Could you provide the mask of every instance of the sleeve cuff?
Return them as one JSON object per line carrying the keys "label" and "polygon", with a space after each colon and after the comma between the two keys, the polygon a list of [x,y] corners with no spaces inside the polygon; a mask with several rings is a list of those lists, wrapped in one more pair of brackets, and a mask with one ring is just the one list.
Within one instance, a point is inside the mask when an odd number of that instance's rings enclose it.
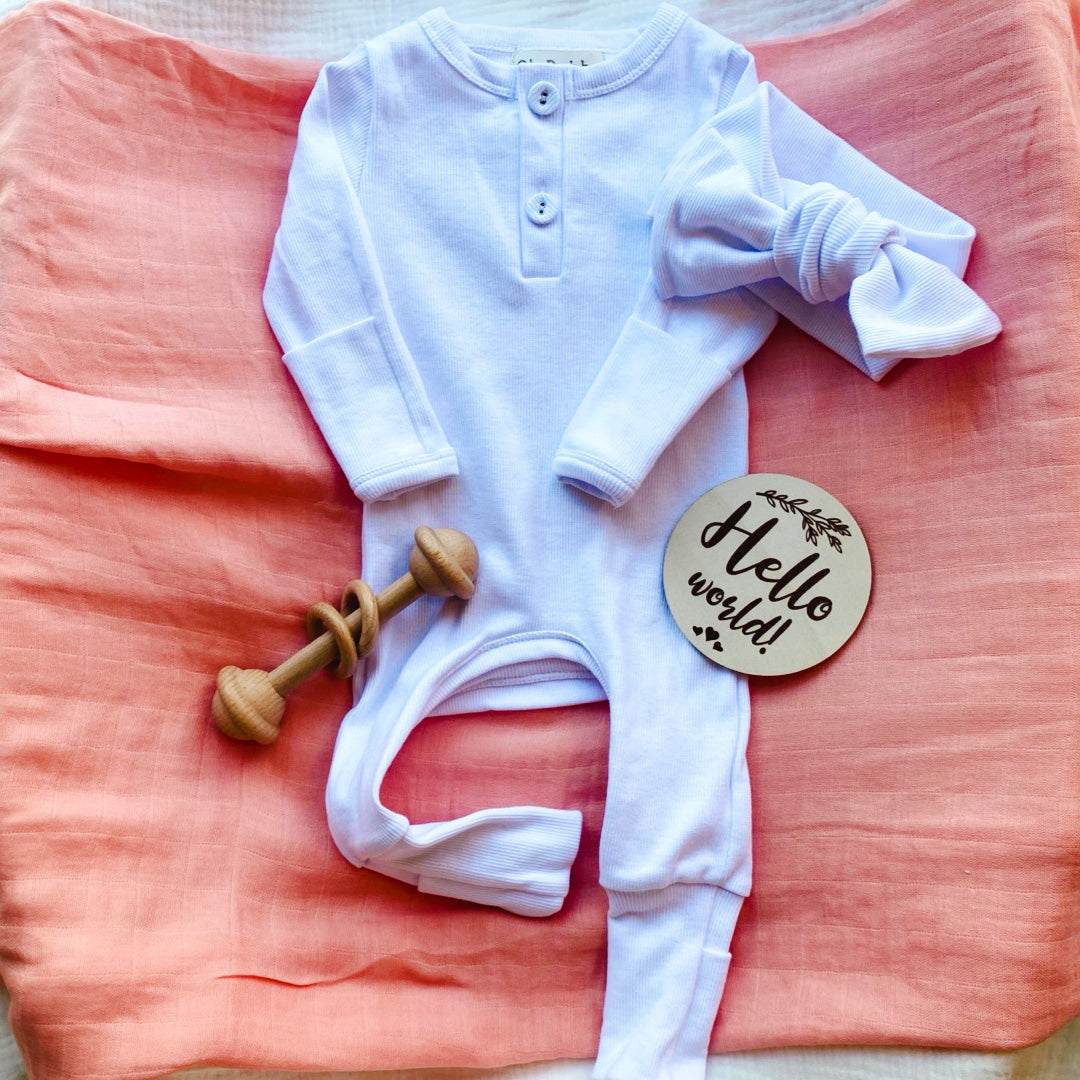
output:
{"label": "sleeve cuff", "polygon": [[301,392],[311,414],[356,495],[365,502],[394,497],[413,487],[458,474],[458,459],[435,414],[409,355],[389,322],[368,315],[352,324],[323,334],[284,353],[282,359]]}
{"label": "sleeve cuff", "polygon": [[[646,480],[658,459],[704,401],[726,384],[760,345],[777,320],[774,311],[754,298],[738,293],[703,302],[658,300],[650,283],[638,308],[649,315],[649,319],[630,314],[596,377],[566,427],[552,457],[553,470],[562,481],[616,507],[630,500]],[[659,322],[667,322],[672,331],[662,328]]]}
{"label": "sleeve cuff", "polygon": [[629,499],[636,489],[636,484],[630,479],[597,460],[567,451],[559,451],[553,461],[556,474],[566,483],[604,501],[616,507],[620,506]]}
{"label": "sleeve cuff", "polygon": [[456,451],[450,450],[356,477],[350,477],[350,486],[358,498],[365,502],[370,502],[395,498],[407,491],[438,480],[458,475],[459,465]]}

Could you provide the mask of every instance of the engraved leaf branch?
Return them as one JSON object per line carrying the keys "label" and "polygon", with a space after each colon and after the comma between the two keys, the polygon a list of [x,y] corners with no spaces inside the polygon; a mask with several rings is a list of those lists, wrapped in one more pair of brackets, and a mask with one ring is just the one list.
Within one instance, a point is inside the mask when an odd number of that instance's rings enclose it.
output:
{"label": "engraved leaf branch", "polygon": [[851,535],[849,526],[836,517],[827,518],[821,517],[821,509],[806,510],[802,507],[808,500],[804,498],[794,499],[773,489],[769,489],[755,493],[764,497],[772,507],[778,506],[786,512],[801,515],[806,540],[816,547],[818,543],[817,536],[824,536],[830,545],[838,552],[842,552],[842,545],[838,537]]}

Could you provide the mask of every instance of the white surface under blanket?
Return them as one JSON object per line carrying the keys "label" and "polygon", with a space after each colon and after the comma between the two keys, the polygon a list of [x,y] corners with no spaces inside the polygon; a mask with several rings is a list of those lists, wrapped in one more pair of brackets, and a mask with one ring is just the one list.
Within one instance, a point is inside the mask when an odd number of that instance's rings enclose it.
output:
{"label": "white surface under blanket", "polygon": [[[101,0],[87,5],[165,33],[227,48],[286,56],[329,60],[345,55],[356,42],[395,26],[438,4],[438,0],[222,0]],[[1036,1046],[1013,1052],[936,1051],[905,1048],[799,1048],[714,1055],[709,1061],[709,1080],[1073,1080],[1080,1075],[1080,1018]],[[841,22],[879,5],[883,0],[676,0],[694,16],[741,42],[788,36]],[[634,25],[655,10],[655,0],[452,0],[443,0],[450,15],[457,20],[535,26],[598,28]],[[176,1080],[406,1080],[587,1080],[592,1062],[551,1062],[490,1071],[434,1069],[403,1072],[308,1074],[215,1069],[174,1073]],[[0,1080],[25,1080],[21,1059],[5,1019],[0,1026]],[[0,14],[21,7],[26,0],[0,0]],[[0,1012],[7,1014],[5,997]]]}
{"label": "white surface under blanket", "polygon": [[[82,4],[163,32],[222,47],[286,56],[330,60],[344,55],[358,42],[399,24],[438,4],[438,0],[231,0],[101,0]],[[882,0],[687,0],[679,6],[734,39],[744,41],[791,35],[837,22],[879,5]],[[654,0],[447,0],[443,5],[455,20],[530,26],[562,26],[600,29],[635,25],[656,10]],[[0,0],[0,13],[23,6],[26,0]]]}

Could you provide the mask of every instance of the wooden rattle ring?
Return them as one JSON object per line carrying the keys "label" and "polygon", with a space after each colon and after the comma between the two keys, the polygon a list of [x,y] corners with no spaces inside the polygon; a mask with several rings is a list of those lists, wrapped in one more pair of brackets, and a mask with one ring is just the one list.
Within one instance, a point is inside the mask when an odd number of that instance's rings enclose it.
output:
{"label": "wooden rattle ring", "polygon": [[318,601],[308,609],[305,618],[305,628],[309,640],[315,640],[327,631],[333,636],[338,654],[338,661],[333,671],[334,675],[339,678],[348,678],[353,674],[358,660],[356,643],[344,615],[326,601]]}
{"label": "wooden rattle ring", "polygon": [[374,644],[379,632],[381,623],[378,602],[372,589],[366,582],[360,579],[354,579],[348,583],[343,591],[340,604],[340,612],[347,617],[355,611],[360,611],[360,635],[356,645],[357,654],[361,658],[368,653]]}

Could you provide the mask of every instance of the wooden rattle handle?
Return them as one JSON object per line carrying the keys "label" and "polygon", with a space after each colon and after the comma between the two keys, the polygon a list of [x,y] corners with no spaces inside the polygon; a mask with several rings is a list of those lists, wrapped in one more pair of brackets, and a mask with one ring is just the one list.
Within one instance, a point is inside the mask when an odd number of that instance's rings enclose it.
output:
{"label": "wooden rattle handle", "polygon": [[356,578],[345,587],[339,610],[322,601],[311,606],[305,620],[311,642],[270,672],[227,665],[220,670],[212,704],[214,724],[225,734],[235,739],[270,744],[277,739],[285,706],[284,695],[331,662],[337,661],[334,674],[344,679],[352,675],[359,659],[373,648],[382,624],[424,594],[468,599],[474,594],[478,560],[476,546],[466,534],[450,528],[433,529],[423,524],[416,529],[407,572],[376,596],[365,582]]}

